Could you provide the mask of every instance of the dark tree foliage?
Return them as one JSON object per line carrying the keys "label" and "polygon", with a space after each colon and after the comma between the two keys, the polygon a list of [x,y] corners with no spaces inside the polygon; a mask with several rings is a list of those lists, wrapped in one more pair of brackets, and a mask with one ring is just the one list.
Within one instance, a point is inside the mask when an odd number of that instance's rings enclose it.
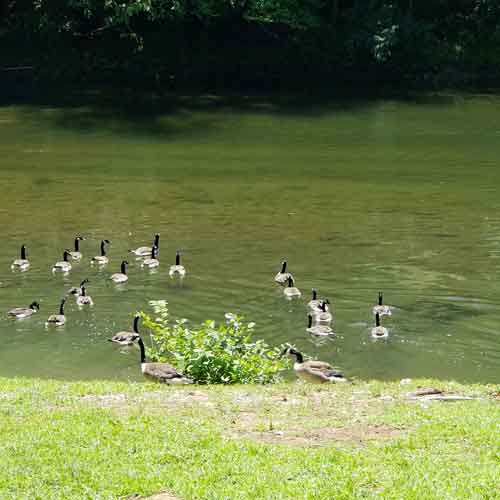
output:
{"label": "dark tree foliage", "polygon": [[372,85],[385,82],[424,85],[490,84],[500,80],[500,2],[496,0],[398,0],[40,0],[4,0],[0,5],[0,67],[32,65],[38,79],[50,82],[104,83],[116,82],[165,88],[179,88],[187,85],[211,88],[297,88],[322,86],[328,88],[345,82]]}

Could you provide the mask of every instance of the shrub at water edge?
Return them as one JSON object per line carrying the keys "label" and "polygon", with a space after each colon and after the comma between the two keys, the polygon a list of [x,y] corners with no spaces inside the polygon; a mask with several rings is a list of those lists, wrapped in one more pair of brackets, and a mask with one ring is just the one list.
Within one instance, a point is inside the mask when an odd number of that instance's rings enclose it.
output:
{"label": "shrub at water edge", "polygon": [[146,326],[151,329],[152,346],[147,350],[151,360],[169,362],[199,384],[275,383],[281,380],[280,372],[289,367],[289,360],[280,356],[283,347],[271,347],[262,340],[252,341],[252,335],[255,323],[246,323],[242,317],[229,313],[225,314],[225,321],[218,323],[210,319],[195,327],[190,327],[186,319],[170,321],[167,301],[163,300],[149,301],[154,310],[154,318],[144,312],[140,313]]}

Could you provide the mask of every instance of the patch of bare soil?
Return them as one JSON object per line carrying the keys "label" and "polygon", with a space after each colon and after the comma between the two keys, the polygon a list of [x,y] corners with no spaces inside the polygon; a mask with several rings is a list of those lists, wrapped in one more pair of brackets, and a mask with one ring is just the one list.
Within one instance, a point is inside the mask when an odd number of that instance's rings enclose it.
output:
{"label": "patch of bare soil", "polygon": [[161,492],[153,495],[149,497],[142,497],[139,495],[132,495],[126,498],[126,500],[182,500],[178,497],[177,497],[165,492]]}
{"label": "patch of bare soil", "polygon": [[232,436],[245,437],[262,442],[276,444],[284,444],[294,446],[324,446],[328,444],[335,443],[350,445],[363,445],[369,441],[380,440],[388,440],[403,435],[406,430],[384,425],[373,426],[367,425],[352,425],[354,426],[336,428],[332,427],[327,427],[312,429],[289,429],[285,431],[279,431],[271,430],[263,432],[251,431],[240,431]]}

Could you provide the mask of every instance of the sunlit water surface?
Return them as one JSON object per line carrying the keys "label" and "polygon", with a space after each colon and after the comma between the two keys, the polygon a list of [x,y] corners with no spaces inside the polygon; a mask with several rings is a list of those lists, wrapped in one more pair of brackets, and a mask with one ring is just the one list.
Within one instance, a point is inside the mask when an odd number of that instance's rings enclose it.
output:
{"label": "sunlit water surface", "polygon": [[[0,311],[39,300],[41,313],[23,321],[11,321],[3,313],[0,322],[0,375],[51,377],[69,379],[140,379],[138,349],[119,349],[105,340],[118,330],[130,328],[134,311],[148,309],[148,300],[167,298],[173,317],[185,317],[194,323],[209,318],[220,320],[230,310],[256,322],[256,335],[274,344],[290,341],[305,352],[341,366],[348,375],[363,378],[435,377],[468,381],[498,381],[500,361],[500,168],[500,98],[489,96],[438,96],[429,98],[302,105],[285,105],[252,98],[232,105],[217,100],[199,101],[179,100],[163,111],[152,104],[146,113],[129,113],[98,105],[62,106],[5,106],[0,108],[0,153],[2,245],[0,251]],[[306,334],[306,304],[312,287],[331,300],[335,315],[335,337],[319,343]],[[108,280],[130,248],[149,243],[155,231],[161,233],[161,265],[157,272],[145,271],[130,257],[129,283],[119,288]],[[45,328],[46,317],[57,310],[61,295],[86,277],[96,307],[80,312],[71,300],[66,308],[67,324],[58,330]],[[381,289],[395,314],[383,324],[391,331],[387,342],[370,339],[371,309]],[[50,268],[77,234],[84,234],[83,259],[67,277],[51,275]],[[304,298],[289,303],[272,280],[285,256]],[[111,239],[110,264],[101,271],[88,265],[102,238]],[[180,247],[189,276],[180,284],[169,279],[168,269]],[[27,273],[11,273],[9,264],[26,242],[32,266]]]}

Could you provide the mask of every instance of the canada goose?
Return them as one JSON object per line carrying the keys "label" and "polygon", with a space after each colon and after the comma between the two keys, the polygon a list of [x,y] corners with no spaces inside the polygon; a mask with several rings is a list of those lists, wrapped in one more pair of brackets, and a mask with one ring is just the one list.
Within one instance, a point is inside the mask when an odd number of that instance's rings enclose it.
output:
{"label": "canada goose", "polygon": [[[133,252],[136,256],[141,257],[148,257],[151,253],[151,246],[143,246],[131,251],[132,254]],[[152,246],[158,247],[157,248],[159,252],[159,242],[160,236],[157,232],[154,237],[154,238]]]}
{"label": "canada goose", "polygon": [[121,331],[116,334],[111,338],[107,340],[122,345],[132,345],[139,337],[138,324],[140,317],[137,313],[134,318],[133,331]]}
{"label": "canada goose", "polygon": [[376,326],[371,329],[371,336],[378,339],[383,338],[387,338],[388,336],[388,330],[384,327],[380,325],[380,317],[379,313],[376,313],[375,320],[376,318]]}
{"label": "canada goose", "polygon": [[79,260],[83,257],[80,251],[80,241],[86,240],[84,239],[86,238],[79,236],[77,236],[74,241],[74,251],[69,251],[70,255],[73,260]]}
{"label": "canada goose", "polygon": [[139,335],[138,339],[141,355],[141,370],[144,376],[160,382],[163,382],[169,384],[191,384],[194,382],[180,373],[172,366],[166,363],[158,362],[146,362],[145,349],[144,344],[141,337]]}
{"label": "canada goose", "polygon": [[185,276],[186,272],[186,271],[183,265],[181,265],[181,254],[179,250],[177,250],[176,254],[176,258],[175,265],[172,265],[169,270],[169,276],[172,277],[176,276],[183,277]]}
{"label": "canada goose", "polygon": [[382,292],[379,292],[378,297],[378,303],[377,305],[373,307],[373,313],[374,315],[378,313],[380,317],[385,316],[391,316],[392,314],[391,308],[387,305],[383,305],[383,297]]}
{"label": "canada goose", "polygon": [[39,311],[40,307],[37,301],[33,301],[28,307],[14,308],[8,311],[8,316],[17,319],[22,319],[30,316],[35,313]]}
{"label": "canada goose", "polygon": [[46,322],[47,327],[48,326],[61,326],[65,324],[64,305],[66,301],[66,298],[62,298],[61,301],[59,310],[59,314],[56,314],[50,315]]}
{"label": "canada goose", "polygon": [[126,261],[122,261],[121,266],[121,272],[119,273],[114,273],[111,277],[110,279],[112,280],[116,283],[123,283],[127,281],[128,280],[127,271],[128,262]]}
{"label": "canada goose", "polygon": [[279,284],[283,286],[287,283],[288,278],[293,277],[291,273],[286,272],[287,265],[287,261],[283,261],[282,263],[282,267],[281,271],[276,274],[274,278],[274,281]]}
{"label": "canada goose", "polygon": [[283,292],[286,297],[291,299],[295,297],[297,297],[297,298],[301,296],[301,293],[299,289],[294,286],[294,281],[292,276],[290,275],[288,278],[288,285],[284,290]]}
{"label": "canada goose", "polygon": [[312,289],[312,298],[308,303],[308,305],[309,309],[314,310],[315,310],[319,307],[321,300],[317,298],[317,291],[316,289]]}
{"label": "canada goose", "polygon": [[301,353],[294,348],[288,347],[283,353],[291,356],[295,356],[295,360],[293,368],[297,376],[302,379],[314,383],[337,382],[346,382],[346,380],[342,373],[334,369],[329,363],[313,360],[304,361]]}
{"label": "canada goose", "polygon": [[331,335],[334,333],[331,328],[330,326],[323,324],[318,324],[314,326],[312,325],[313,321],[313,316],[310,314],[308,314],[308,325],[307,332],[308,332],[313,335],[318,336],[326,336]]}
{"label": "canada goose", "polygon": [[106,240],[102,240],[100,246],[100,250],[101,254],[93,257],[91,261],[92,264],[96,263],[99,265],[104,265],[108,263],[109,259],[106,255],[105,245],[111,243],[109,240],[105,239]]}
{"label": "canada goose", "polygon": [[72,268],[72,264],[68,262],[68,258],[70,255],[70,251],[67,249],[65,249],[63,255],[63,261],[59,261],[55,263],[52,269],[52,272],[60,271],[65,273],[69,272]]}
{"label": "canada goose", "polygon": [[27,270],[30,266],[30,262],[29,261],[26,257],[26,245],[22,244],[24,245],[21,246],[20,259],[15,259],[12,264],[11,267],[12,270],[18,270],[23,271]]}
{"label": "canada goose", "polygon": [[145,267],[154,268],[159,266],[159,260],[156,258],[157,254],[157,247],[153,246],[151,250],[151,257],[146,259],[142,262],[141,267]]}
{"label": "canada goose", "polygon": [[317,310],[314,311],[314,318],[317,323],[323,323],[321,324],[329,323],[332,321],[333,317],[331,313],[332,312],[329,312],[327,304],[329,304],[329,300],[327,299],[325,300],[321,300]]}
{"label": "canada goose", "polygon": [[81,306],[86,305],[94,305],[93,301],[91,297],[91,296],[86,295],[86,289],[85,284],[89,282],[89,281],[90,280],[86,279],[81,282],[80,287],[80,293],[77,297],[76,301],[77,305]]}

